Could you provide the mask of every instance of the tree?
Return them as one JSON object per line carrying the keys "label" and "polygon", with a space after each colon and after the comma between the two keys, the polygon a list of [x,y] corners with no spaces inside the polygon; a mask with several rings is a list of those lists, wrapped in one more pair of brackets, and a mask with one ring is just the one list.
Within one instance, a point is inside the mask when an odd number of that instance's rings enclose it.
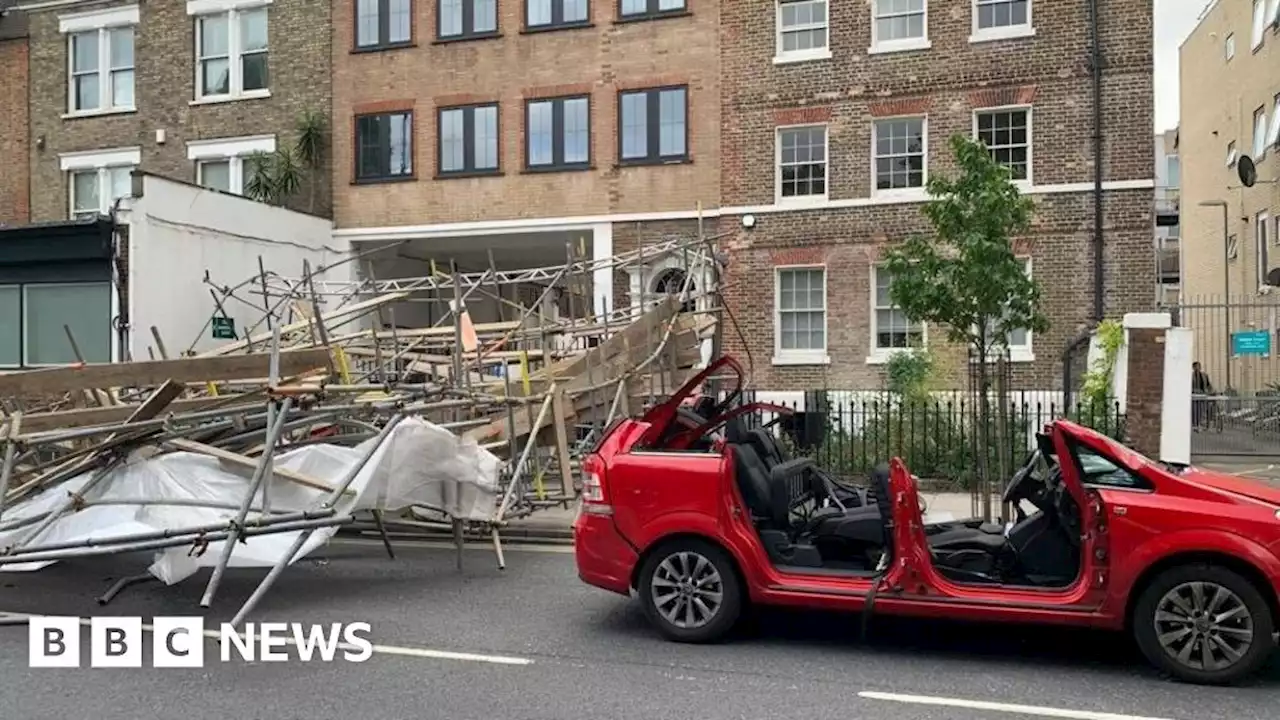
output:
{"label": "tree", "polygon": [[246,196],[271,205],[283,206],[289,202],[305,182],[308,188],[308,212],[315,213],[316,193],[323,161],[325,122],[323,115],[308,110],[299,119],[295,128],[297,137],[292,147],[280,148],[270,153],[257,153],[247,159],[244,192]]}
{"label": "tree", "polygon": [[[927,188],[930,198],[922,210],[934,230],[930,235],[915,235],[887,251],[884,265],[891,274],[890,297],[910,320],[943,327],[949,340],[965,345],[976,362],[979,381],[978,426],[982,448],[976,455],[979,483],[986,483],[991,411],[988,390],[988,361],[994,351],[1006,351],[1009,332],[1022,328],[1041,333],[1049,326],[1039,307],[1040,287],[1026,272],[1025,262],[1016,256],[1011,239],[1028,231],[1035,204],[1013,184],[1009,169],[995,161],[984,144],[958,134],[949,140],[958,170],[954,177],[936,173],[929,180]],[[988,491],[984,506],[990,516]]]}

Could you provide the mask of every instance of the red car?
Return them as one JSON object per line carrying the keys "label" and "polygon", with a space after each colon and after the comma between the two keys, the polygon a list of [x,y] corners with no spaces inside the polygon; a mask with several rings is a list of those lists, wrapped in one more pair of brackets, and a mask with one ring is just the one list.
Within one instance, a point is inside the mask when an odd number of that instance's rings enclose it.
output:
{"label": "red car", "polygon": [[[1003,499],[1016,515],[1003,525],[971,521],[926,523],[914,478],[897,458],[873,473],[868,487],[850,486],[829,477],[808,458],[789,458],[767,428],[747,429],[744,415],[785,409],[757,404],[737,405],[743,369],[731,358],[721,358],[660,406],[612,425],[584,463],[584,496],[574,528],[579,577],[594,586],[626,595],[637,593],[651,622],[670,640],[707,643],[727,634],[748,604],[816,608],[888,615],[1079,626],[1130,631],[1150,662],[1182,681],[1217,684],[1232,682],[1259,670],[1276,646],[1277,597],[1280,593],[1280,490],[1229,475],[1168,468],[1075,423],[1057,420],[1038,434],[1038,448],[1008,483]],[[691,407],[684,400],[709,375],[728,367],[738,373],[739,386],[720,404],[708,397]]]}

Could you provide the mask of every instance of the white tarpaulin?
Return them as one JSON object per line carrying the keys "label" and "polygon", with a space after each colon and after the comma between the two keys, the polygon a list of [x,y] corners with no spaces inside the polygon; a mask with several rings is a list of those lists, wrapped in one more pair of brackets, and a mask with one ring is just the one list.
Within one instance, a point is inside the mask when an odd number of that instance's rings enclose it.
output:
{"label": "white tarpaulin", "polygon": [[[136,456],[111,471],[88,492],[87,507],[64,515],[25,547],[33,550],[42,545],[107,539],[158,531],[176,531],[231,521],[250,486],[251,472],[227,469],[217,458],[189,452],[175,452],[148,458]],[[396,426],[349,486],[354,495],[336,503],[339,514],[376,509],[392,512],[416,505],[440,509],[461,520],[495,521],[500,459],[474,443],[419,418],[407,418]],[[274,468],[291,471],[336,488],[377,440],[371,438],[358,446],[313,445],[281,453],[274,457]],[[27,536],[37,524],[20,522],[55,510],[90,479],[87,472],[5,511],[0,532],[0,548],[7,547]],[[189,554],[189,544],[157,551],[150,572],[168,585],[178,582],[202,568],[216,565],[224,542],[215,541],[201,555]],[[286,554],[302,530],[251,536],[235,548],[230,567],[270,567]],[[275,476],[269,479],[270,508],[273,514],[317,509],[329,493]],[[294,561],[326,543],[337,531],[336,527],[316,529]],[[46,561],[0,565],[4,571],[37,570],[52,563]],[[260,516],[262,492],[253,501],[250,520]],[[164,502],[206,502],[205,508]]]}

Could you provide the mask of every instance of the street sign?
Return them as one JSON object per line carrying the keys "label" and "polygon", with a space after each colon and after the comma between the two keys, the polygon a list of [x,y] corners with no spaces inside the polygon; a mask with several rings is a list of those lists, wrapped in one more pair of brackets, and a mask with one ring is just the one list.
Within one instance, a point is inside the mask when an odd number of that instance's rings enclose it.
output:
{"label": "street sign", "polygon": [[215,339],[232,340],[237,339],[234,319],[230,317],[212,317],[212,336]]}
{"label": "street sign", "polygon": [[1271,348],[1271,333],[1262,329],[1257,331],[1246,331],[1233,333],[1232,337],[1233,355],[1254,355],[1269,356]]}

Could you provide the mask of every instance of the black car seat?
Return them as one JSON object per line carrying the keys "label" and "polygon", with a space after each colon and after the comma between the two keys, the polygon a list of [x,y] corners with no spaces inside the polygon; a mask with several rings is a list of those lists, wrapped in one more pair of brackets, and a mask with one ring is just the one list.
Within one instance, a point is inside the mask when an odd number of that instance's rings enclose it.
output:
{"label": "black car seat", "polygon": [[747,432],[746,441],[752,445],[764,461],[772,468],[787,461],[786,455],[774,435],[764,428],[754,428]]}

